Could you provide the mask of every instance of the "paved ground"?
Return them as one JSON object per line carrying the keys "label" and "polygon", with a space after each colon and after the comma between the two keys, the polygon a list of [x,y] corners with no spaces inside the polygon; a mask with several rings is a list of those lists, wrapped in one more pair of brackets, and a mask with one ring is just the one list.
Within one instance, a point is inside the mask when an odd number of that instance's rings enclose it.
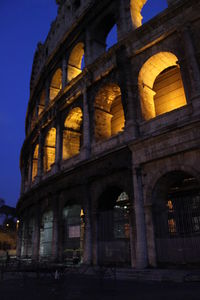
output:
{"label": "paved ground", "polygon": [[66,300],[122,300],[167,300],[200,300],[200,283],[198,282],[177,283],[161,282],[144,282],[122,281],[111,279],[107,280],[98,278],[76,275],[68,275],[56,280],[52,277],[42,276],[39,278],[29,278],[20,274],[17,277],[15,274],[15,278],[0,280],[0,300],[45,300],[43,299],[52,300],[57,300],[61,299]]}

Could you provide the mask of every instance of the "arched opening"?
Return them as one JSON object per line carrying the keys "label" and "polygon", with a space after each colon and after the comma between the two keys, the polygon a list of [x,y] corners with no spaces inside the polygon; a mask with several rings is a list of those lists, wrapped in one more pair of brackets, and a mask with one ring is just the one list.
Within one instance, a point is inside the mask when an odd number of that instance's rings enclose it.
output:
{"label": "arched opening", "polygon": [[56,145],[56,130],[55,128],[51,128],[47,134],[46,137],[44,145],[44,157],[43,162],[44,172],[46,172],[50,170],[52,165],[55,163],[55,159]]}
{"label": "arched opening", "polygon": [[142,19],[142,24],[143,24],[154,17],[155,16],[161,12],[168,7],[167,0],[161,0],[157,1],[153,0],[147,0],[147,1],[143,7],[141,11]]}
{"label": "arched opening", "polygon": [[110,137],[119,133],[124,130],[125,122],[124,112],[121,99],[121,91],[119,86],[115,84],[108,84],[100,89],[96,96],[95,103],[95,141],[99,141],[110,138]]}
{"label": "arched opening", "polygon": [[117,25],[115,24],[109,32],[106,39],[106,50],[109,50],[113,45],[117,44],[118,40],[117,35]]}
{"label": "arched opening", "polygon": [[39,250],[40,258],[46,257],[50,257],[52,254],[52,249],[53,231],[53,213],[52,211],[48,211],[44,213],[42,217],[40,229],[40,246]]}
{"label": "arched opening", "polygon": [[39,149],[39,145],[37,144],[34,149],[32,161],[32,180],[33,182],[36,176],[37,176],[38,168],[38,157]]}
{"label": "arched opening", "polygon": [[38,116],[42,113],[45,107],[45,101],[46,97],[45,90],[44,88],[41,94],[39,103],[38,108]]}
{"label": "arched opening", "polygon": [[81,146],[82,130],[82,122],[83,116],[82,111],[79,107],[75,107],[77,108],[72,109],[68,115],[64,123],[63,138],[63,159],[65,160],[70,158],[78,154],[79,154]]}
{"label": "arched opening", "polygon": [[139,75],[138,82],[139,88],[142,113],[144,119],[148,120],[165,113],[181,107],[187,104],[183,85],[179,66],[177,63],[177,57],[173,54],[169,52],[160,52],[147,60],[141,69]]}
{"label": "arched opening", "polygon": [[68,68],[67,73],[67,78],[68,82],[72,80],[74,78],[78,76],[82,71],[82,69],[84,65],[84,44],[82,43],[78,43],[73,49],[70,55],[67,68]]}
{"label": "arched opening", "polygon": [[130,212],[130,201],[128,195],[117,187],[113,187],[106,190],[99,199],[98,216],[98,263],[101,265],[113,265],[126,266],[130,265],[131,261],[130,248]]}
{"label": "arched opening", "polygon": [[51,81],[49,93],[49,97],[50,101],[54,100],[55,98],[58,94],[62,88],[62,70],[59,68],[54,74]]}
{"label": "arched opening", "polygon": [[157,183],[154,189],[153,196],[153,215],[155,232],[155,236],[157,255],[157,260],[159,264],[185,264],[200,263],[199,250],[200,252],[200,194],[199,181],[191,175],[181,171],[174,171],[163,176]]}
{"label": "arched opening", "polygon": [[66,262],[76,264],[80,263],[82,260],[83,254],[84,232],[84,215],[83,210],[80,204],[70,202],[64,207],[63,212],[63,226],[64,230],[63,235],[64,233],[63,240],[63,258]]}

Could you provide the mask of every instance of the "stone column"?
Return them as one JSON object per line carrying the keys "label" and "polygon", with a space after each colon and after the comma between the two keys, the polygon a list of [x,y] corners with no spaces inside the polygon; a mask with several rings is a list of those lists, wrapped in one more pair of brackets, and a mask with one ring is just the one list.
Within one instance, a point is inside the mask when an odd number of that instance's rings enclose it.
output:
{"label": "stone column", "polygon": [[88,105],[87,95],[87,91],[85,88],[83,91],[83,150],[84,148],[86,158],[89,158],[91,146],[90,143],[90,119]]}
{"label": "stone column", "polygon": [[33,249],[32,260],[38,261],[39,259],[39,255],[40,239],[40,232],[41,216],[39,204],[37,204],[35,210],[35,219],[33,238]]}
{"label": "stone column", "polygon": [[155,267],[157,266],[156,251],[155,238],[153,222],[152,209],[152,205],[150,204],[144,206],[145,215],[146,227],[147,243],[148,251],[148,255],[149,265]]}
{"label": "stone column", "polygon": [[62,144],[63,140],[62,135],[63,137],[62,132],[63,132],[62,128],[63,128],[60,119],[61,121],[60,115],[57,116],[56,134],[56,145],[55,162],[56,168],[58,171],[60,167],[60,163],[62,159]]}
{"label": "stone column", "polygon": [[146,233],[145,218],[144,211],[143,194],[142,181],[141,168],[139,167],[133,166],[133,173],[134,195],[134,199],[135,216],[136,224],[136,235],[137,233],[136,242],[136,268],[142,269],[143,268],[147,267],[148,262],[147,257],[147,248]]}
{"label": "stone column", "polygon": [[131,15],[130,4],[130,0],[119,0],[119,4],[118,6],[119,10],[118,12],[119,16],[118,21],[118,40],[119,40],[123,39],[125,35],[133,29],[133,27]]}
{"label": "stone column", "polygon": [[24,193],[25,187],[25,169],[23,165],[21,168],[21,183],[20,194],[22,195]]}
{"label": "stone column", "polygon": [[84,193],[84,220],[85,224],[84,243],[84,248],[83,259],[83,263],[86,264],[90,265],[92,262],[92,245],[91,226],[91,217],[90,198],[90,193],[88,188],[86,186],[86,189]]}
{"label": "stone column", "polygon": [[137,77],[133,83],[133,78],[134,78],[133,74],[132,65],[130,64],[130,60],[127,56],[126,49],[122,48],[117,51],[117,64],[119,72],[119,77],[120,85],[122,96],[122,102],[124,110],[125,118],[126,123],[125,124],[127,135],[129,135],[131,140],[132,139],[138,136],[138,126],[137,121],[138,115],[137,117],[138,109],[138,102],[139,98],[138,94]]}
{"label": "stone column", "polygon": [[49,93],[50,87],[50,83],[49,79],[46,79],[45,86],[45,107],[47,107],[49,103],[50,99],[49,101]]}
{"label": "stone column", "polygon": [[20,221],[17,233],[17,244],[16,251],[16,255],[19,259],[21,257],[21,253],[22,241],[22,222]]}
{"label": "stone column", "polygon": [[135,233],[136,232],[135,229],[134,218],[135,212],[132,206],[130,209],[129,215],[130,229],[130,241],[131,257],[131,264],[132,268],[135,268],[136,266],[136,262],[135,245],[136,240]]}
{"label": "stone column", "polygon": [[196,99],[200,97],[200,72],[196,57],[196,56],[192,39],[189,27],[187,25],[182,31],[181,37],[184,50],[186,64],[187,66],[189,81],[190,86],[190,90],[191,96],[190,94],[191,100],[192,100]]}
{"label": "stone column", "polygon": [[43,153],[44,139],[43,134],[44,133],[40,132],[39,139],[39,143],[38,158],[38,169],[37,176],[38,180],[40,180],[43,173]]}
{"label": "stone column", "polygon": [[30,187],[32,182],[32,157],[33,159],[32,154],[32,148],[29,154],[28,165],[28,187]]}
{"label": "stone column", "polygon": [[62,62],[62,89],[64,89],[66,85],[67,81],[67,61],[65,56],[64,55]]}

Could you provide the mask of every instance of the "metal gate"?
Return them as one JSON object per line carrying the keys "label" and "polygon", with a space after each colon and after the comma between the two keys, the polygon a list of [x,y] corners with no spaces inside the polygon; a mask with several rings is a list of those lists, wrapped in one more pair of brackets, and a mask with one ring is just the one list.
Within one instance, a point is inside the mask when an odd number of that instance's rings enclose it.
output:
{"label": "metal gate", "polygon": [[163,201],[163,205],[156,206],[154,219],[155,221],[156,249],[157,247],[157,259],[158,263],[190,264],[195,263],[200,263],[200,192],[197,190],[180,190],[177,186],[173,192],[168,195],[167,201]]}

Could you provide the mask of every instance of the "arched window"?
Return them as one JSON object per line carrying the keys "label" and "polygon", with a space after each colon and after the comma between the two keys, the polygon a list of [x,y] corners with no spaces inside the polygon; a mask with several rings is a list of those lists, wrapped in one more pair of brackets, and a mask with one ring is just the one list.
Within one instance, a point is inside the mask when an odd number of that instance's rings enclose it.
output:
{"label": "arched window", "polygon": [[40,257],[50,257],[52,254],[52,248],[53,230],[53,213],[52,211],[48,211],[44,213],[42,217],[40,231]]}
{"label": "arched window", "polygon": [[100,264],[116,264],[116,262],[121,266],[126,266],[130,265],[130,222],[129,218],[130,206],[130,201],[128,195],[124,192],[120,191],[118,187],[110,187],[102,194],[99,200],[99,204],[98,211],[99,215],[98,220],[98,256]]}
{"label": "arched window", "polygon": [[46,99],[45,89],[43,89],[41,94],[39,103],[38,108],[38,116],[41,114],[44,109],[45,105],[45,97]]}
{"label": "arched window", "polygon": [[147,60],[143,66],[139,74],[138,82],[140,94],[142,113],[144,119],[148,120],[165,113],[186,105],[186,101],[184,89],[183,85],[179,66],[177,63],[178,59],[175,55],[169,52],[160,52]]}
{"label": "arched window", "polygon": [[82,120],[83,116],[82,111],[79,107],[75,107],[77,108],[72,109],[65,120],[63,134],[63,158],[64,160],[68,159],[73,156],[78,154],[80,151],[81,144],[82,128]]}
{"label": "arched window", "polygon": [[106,41],[106,50],[107,50],[117,43],[118,42],[117,33],[117,25],[115,24],[110,31],[107,36]]}
{"label": "arched window", "polygon": [[37,144],[34,149],[32,161],[32,180],[33,182],[36,176],[37,176],[38,168],[38,157],[39,145]]}
{"label": "arched window", "polygon": [[55,163],[55,159],[56,143],[56,130],[55,128],[51,128],[47,134],[45,141],[44,148],[44,157],[43,161],[44,167],[44,172],[46,172],[50,170],[52,165]]}
{"label": "arched window", "polygon": [[96,96],[95,103],[95,137],[96,141],[107,139],[114,135],[118,134],[124,130],[125,123],[125,119],[121,99],[121,91],[119,86],[115,84],[108,84],[100,89]]}
{"label": "arched window", "polygon": [[174,171],[164,175],[164,176],[160,178],[155,186],[153,193],[153,214],[155,233],[155,237],[158,263],[188,264],[200,262],[199,254],[200,248],[200,196],[199,181],[191,175],[181,171]]}
{"label": "arched window", "polygon": [[143,24],[155,16],[168,7],[167,0],[161,0],[157,1],[153,0],[147,0],[147,1],[143,8],[141,12],[142,18],[142,24]]}
{"label": "arched window", "polygon": [[82,43],[78,43],[73,49],[71,53],[68,61],[68,65],[67,76],[68,82],[72,80],[74,78],[78,76],[82,71],[82,69],[84,65],[84,44]]}
{"label": "arched window", "polygon": [[58,94],[62,88],[62,70],[59,68],[54,74],[51,81],[49,95],[50,101],[54,100],[55,98]]}

